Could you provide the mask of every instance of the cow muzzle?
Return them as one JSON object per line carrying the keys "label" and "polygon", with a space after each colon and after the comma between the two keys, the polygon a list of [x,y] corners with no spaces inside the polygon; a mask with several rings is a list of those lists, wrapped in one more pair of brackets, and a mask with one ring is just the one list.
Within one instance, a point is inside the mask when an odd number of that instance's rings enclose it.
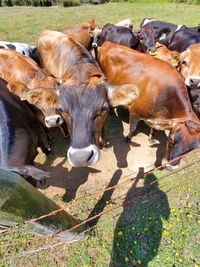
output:
{"label": "cow muzzle", "polygon": [[157,51],[155,50],[149,50],[148,53],[149,54],[152,56],[156,56],[157,55]]}
{"label": "cow muzzle", "polygon": [[189,78],[185,80],[186,85],[190,87],[200,88],[200,76],[190,76]]}
{"label": "cow muzzle", "polygon": [[69,162],[73,167],[87,167],[87,166],[95,164],[100,158],[100,152],[96,145],[94,145],[92,144],[84,148],[76,148],[70,147],[67,154]]}
{"label": "cow muzzle", "polygon": [[45,117],[45,123],[48,128],[60,126],[63,122],[63,120],[61,116],[56,114],[56,115],[49,116]]}
{"label": "cow muzzle", "polygon": [[169,171],[174,171],[178,169],[179,167],[178,161],[176,165],[173,165],[169,163],[165,158],[163,161],[162,159],[162,167]]}
{"label": "cow muzzle", "polygon": [[98,46],[96,42],[93,42],[92,44],[92,48],[97,48]]}

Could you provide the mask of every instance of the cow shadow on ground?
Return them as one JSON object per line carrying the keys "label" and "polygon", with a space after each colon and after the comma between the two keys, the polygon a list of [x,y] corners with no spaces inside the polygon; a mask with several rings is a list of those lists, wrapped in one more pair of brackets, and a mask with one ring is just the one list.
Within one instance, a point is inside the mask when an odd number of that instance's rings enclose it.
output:
{"label": "cow shadow on ground", "polygon": [[[129,124],[129,112],[121,107],[117,107],[113,113],[108,117],[106,127],[106,135],[111,147],[113,145],[113,151],[115,155],[117,162],[117,168],[126,168],[128,165],[127,161],[127,157],[128,153],[132,148],[141,146],[142,145],[134,141],[134,138],[137,134],[142,133],[149,136],[150,132],[150,128],[142,121],[139,122],[136,131],[135,131],[131,141],[128,145],[125,141],[124,127],[123,123]],[[167,137],[164,131],[158,131],[154,130],[153,135],[156,143],[152,145],[149,142],[149,146],[157,148],[156,153],[156,160],[154,164],[156,168],[161,165],[162,158],[164,157]]]}
{"label": "cow shadow on ground", "polygon": [[113,147],[113,151],[115,155],[117,162],[117,167],[120,168],[125,168],[128,166],[127,159],[128,152],[130,151],[130,144],[126,143],[125,140],[124,132],[123,121],[127,119],[127,114],[125,110],[122,110],[122,115],[120,118],[117,113],[118,108],[113,111],[111,115],[108,116],[107,121],[105,127],[105,137],[109,145],[109,147]]}
{"label": "cow shadow on ground", "polygon": [[140,266],[147,267],[149,262],[157,255],[162,236],[163,226],[162,219],[168,220],[170,212],[167,196],[164,192],[159,189],[157,178],[154,174],[147,174],[144,179],[144,186],[140,187],[136,187],[139,180],[144,175],[142,167],[140,170],[131,188],[128,192],[123,205],[123,210],[116,224],[114,234],[111,263],[110,261],[110,267],[125,267],[129,266],[133,267]]}

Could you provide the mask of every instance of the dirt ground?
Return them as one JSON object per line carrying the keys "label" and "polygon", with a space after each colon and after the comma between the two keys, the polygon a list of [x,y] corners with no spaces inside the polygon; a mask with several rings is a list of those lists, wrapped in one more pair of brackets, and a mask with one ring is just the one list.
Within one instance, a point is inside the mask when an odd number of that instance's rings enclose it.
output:
{"label": "dirt ground", "polygon": [[[67,141],[62,135],[59,129],[52,129],[51,131],[54,137],[53,154],[47,158],[43,153],[39,153],[36,159],[36,163],[44,169],[50,171],[51,177],[47,182],[46,187],[40,190],[49,197],[53,198],[58,195],[66,204],[71,201],[83,193],[93,193],[110,185],[109,183],[116,174],[116,170],[121,170],[117,172],[119,176],[116,183],[120,183],[129,178],[130,180],[130,175],[134,177],[139,174],[142,178],[144,172],[148,171],[161,164],[161,160],[164,154],[166,141],[166,136],[164,132],[155,132],[155,137],[158,143],[158,144],[151,146],[148,140],[149,128],[142,122],[139,123],[136,135],[132,137],[132,142],[128,144],[124,142],[124,138],[127,134],[129,129],[128,119],[128,115],[126,111],[118,108],[113,114],[109,116],[106,123],[105,134],[106,138],[109,142],[109,147],[101,151],[101,159],[94,165],[89,167],[75,168],[70,165],[67,160],[67,151],[70,141],[68,137]],[[131,185],[127,184],[120,192],[125,193]],[[113,194],[119,194],[119,191]]]}

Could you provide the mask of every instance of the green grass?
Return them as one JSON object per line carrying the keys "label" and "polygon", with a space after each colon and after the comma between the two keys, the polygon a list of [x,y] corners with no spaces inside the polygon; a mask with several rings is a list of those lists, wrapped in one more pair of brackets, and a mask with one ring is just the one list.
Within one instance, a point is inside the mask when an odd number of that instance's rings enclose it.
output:
{"label": "green grass", "polygon": [[[186,165],[193,163],[193,165],[177,173],[170,173],[163,171],[156,171],[145,176],[145,178],[133,180],[132,186],[127,194],[125,199],[110,200],[108,194],[96,198],[92,201],[86,198],[88,194],[84,194],[85,200],[77,205],[72,202],[70,212],[80,219],[86,219],[93,209],[105,211],[112,208],[112,212],[107,213],[101,217],[96,226],[90,234],[87,240],[77,243],[65,246],[63,245],[36,253],[24,257],[7,260],[0,266],[21,266],[25,264],[29,266],[65,266],[69,267],[80,266],[109,266],[109,262],[113,266],[125,267],[128,266],[145,266],[156,267],[165,266],[169,267],[174,266],[199,266],[200,262],[200,237],[199,233],[200,223],[200,175],[199,177],[200,169],[199,163],[194,164],[200,159],[200,154],[197,154],[183,163]],[[13,256],[18,253],[56,243],[50,239],[41,240],[30,235],[22,233],[17,229],[13,234],[5,234],[1,236],[0,245],[0,258],[5,258]],[[3,245],[15,242],[19,242],[19,244],[7,247]],[[119,206],[123,201],[124,205],[120,207]]]}
{"label": "green grass", "polygon": [[[62,245],[19,258],[10,258],[23,251],[27,251],[55,243],[51,238],[42,240],[31,235],[22,233],[18,228],[9,234],[2,234],[0,238],[0,266],[50,266],[85,267],[93,266],[102,267],[111,265],[116,267],[131,266],[148,266],[152,267],[173,266],[195,267],[200,266],[200,236],[199,232],[200,224],[200,168],[199,163],[177,173],[171,174],[164,171],[157,171],[133,183],[125,199],[110,199],[109,194],[105,194],[92,200],[87,197],[87,193],[83,194],[84,199],[81,203],[71,202],[69,212],[77,218],[84,220],[93,212],[104,211],[114,208],[112,212],[107,213],[100,218],[87,240],[66,246]],[[181,24],[193,26],[199,23],[200,6],[196,6],[180,4],[161,4],[155,3],[145,4],[111,3],[97,6],[87,5],[79,7],[61,8],[62,7],[42,8],[24,7],[0,8],[1,23],[0,28],[0,39],[5,40],[26,42],[34,45],[41,31],[45,28],[58,30],[67,25],[75,24],[94,17],[98,26],[109,22],[115,22],[128,17],[133,18],[134,28],[138,28],[140,21],[145,17],[152,17]],[[185,165],[200,159],[200,154],[196,154],[185,161]],[[56,195],[54,201],[61,203],[62,196]],[[124,202],[124,206],[118,206]],[[153,185],[148,186],[149,182]]]}
{"label": "green grass", "polygon": [[200,6],[196,6],[183,4],[149,3],[146,4],[142,3],[108,3],[110,4],[98,5],[86,5],[78,7],[71,7],[67,8],[55,7],[44,8],[36,7],[12,7],[10,8],[6,7],[0,8],[0,15],[1,19],[0,30],[0,36],[1,40],[25,42],[32,44],[35,44],[40,33],[45,28],[59,30],[66,26],[88,20],[92,17],[95,18],[97,25],[102,26],[109,22],[113,23],[125,18],[130,17],[133,21],[134,27],[136,30],[144,17],[150,17],[173,22],[180,24],[185,24],[193,27],[199,23]]}

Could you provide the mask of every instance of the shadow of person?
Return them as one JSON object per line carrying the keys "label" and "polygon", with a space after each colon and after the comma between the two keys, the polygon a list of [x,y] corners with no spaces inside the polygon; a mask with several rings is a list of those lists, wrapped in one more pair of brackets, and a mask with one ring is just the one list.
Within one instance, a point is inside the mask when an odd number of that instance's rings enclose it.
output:
{"label": "shadow of person", "polygon": [[[157,180],[155,174],[147,174],[145,178],[143,187],[135,187],[139,179],[139,175],[138,175],[123,204],[124,208],[122,213],[119,218],[115,228],[111,261],[110,263],[110,267],[137,266],[147,267],[149,262],[156,256],[161,241],[163,228],[162,219],[168,220],[169,216],[169,206],[166,194],[159,189]],[[141,167],[140,172],[141,174]]]}

